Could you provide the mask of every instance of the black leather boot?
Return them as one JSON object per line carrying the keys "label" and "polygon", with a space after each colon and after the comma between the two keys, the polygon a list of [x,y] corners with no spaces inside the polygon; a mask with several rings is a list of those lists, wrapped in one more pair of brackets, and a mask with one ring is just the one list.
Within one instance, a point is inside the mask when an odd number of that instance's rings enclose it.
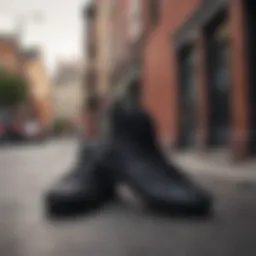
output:
{"label": "black leather boot", "polygon": [[142,111],[138,110],[123,110],[120,108],[113,112],[112,120],[113,128],[113,145],[112,150],[108,155],[109,166],[115,170],[115,174],[116,182],[124,183],[142,197],[145,204],[154,209],[180,213],[193,213],[204,214],[208,213],[211,208],[211,204],[212,200],[210,195],[196,185],[184,174],[175,166],[166,160],[158,147],[156,139],[155,131],[149,116]]}
{"label": "black leather boot", "polygon": [[85,211],[90,210],[102,204],[107,200],[111,198],[113,194],[113,186],[112,181],[106,173],[102,164],[101,158],[103,157],[108,145],[93,141],[95,142],[86,142],[82,149],[77,163],[75,167],[62,178],[47,192],[45,196],[46,212],[49,217],[81,213]]}

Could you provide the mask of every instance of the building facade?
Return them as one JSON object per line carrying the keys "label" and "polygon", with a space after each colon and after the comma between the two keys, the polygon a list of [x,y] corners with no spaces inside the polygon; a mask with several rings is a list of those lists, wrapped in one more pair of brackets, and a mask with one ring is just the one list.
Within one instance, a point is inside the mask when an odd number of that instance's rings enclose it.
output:
{"label": "building facade", "polygon": [[[94,0],[101,8],[104,4],[110,7],[111,19],[107,24],[111,27],[110,42],[111,81],[108,85],[112,94],[122,95],[134,103],[141,103],[155,120],[160,141],[181,148],[217,149],[221,148],[228,149],[231,154],[237,158],[250,154],[256,150],[256,116],[254,80],[253,63],[255,56],[254,37],[254,2],[250,0],[143,0],[120,0],[103,2]],[[96,29],[89,37],[89,42],[94,42],[94,48],[104,42],[100,36],[93,36],[101,31]],[[97,11],[93,11],[94,15],[87,16],[94,17],[93,21],[97,20]],[[92,82],[98,79],[93,76],[89,76]],[[90,66],[94,63],[90,58]],[[90,81],[88,85],[94,84]],[[100,74],[105,73],[99,70]]]}
{"label": "building facade", "polygon": [[16,37],[12,35],[6,35],[2,34],[4,35],[0,35],[0,67],[15,72],[19,72],[20,66],[20,60],[19,56],[20,48]]}
{"label": "building facade", "polygon": [[24,119],[28,119],[32,118],[39,122],[43,126],[48,125],[50,121],[51,115],[51,87],[49,78],[47,75],[41,55],[38,49],[23,49],[20,45],[19,41],[15,35],[0,35],[0,66],[12,72],[21,74],[27,80],[29,97],[28,101],[20,106],[15,108],[16,115],[22,115]]}
{"label": "building facade", "polygon": [[148,15],[147,17],[148,6],[146,0],[119,0],[114,3],[113,7],[112,24],[113,22],[112,47],[113,56],[112,85],[112,90],[116,97],[121,97],[130,104],[140,104],[141,85],[142,87],[141,78],[142,71],[141,64],[142,50],[144,46],[144,39],[147,31],[148,23]]}
{"label": "building facade", "polygon": [[40,51],[37,49],[31,49],[33,48],[27,50],[23,50],[22,57],[22,65],[23,71],[27,80],[29,88],[30,110],[30,118],[35,119],[41,126],[46,128],[51,123],[52,119],[52,88],[50,79],[46,71],[42,57]]}
{"label": "building facade", "polygon": [[105,99],[109,92],[109,88],[111,84],[110,77],[111,79],[111,74],[112,64],[111,59],[112,55],[111,48],[112,36],[111,38],[112,32],[112,26],[111,22],[112,16],[113,0],[94,0],[97,11],[96,38],[97,36],[97,54],[96,58],[97,74],[98,92],[101,99]]}
{"label": "building facade", "polygon": [[253,31],[255,25],[253,12],[255,5],[254,1],[244,0],[218,0],[214,1],[206,0],[201,1],[195,0],[189,0],[175,1],[163,0],[157,2],[159,11],[157,23],[147,38],[143,52],[143,100],[144,104],[154,117],[157,124],[160,138],[177,146],[188,148],[226,148],[237,159],[245,156],[255,151],[255,90],[253,86],[255,76],[252,70],[255,53],[254,45],[255,37]]}
{"label": "building facade", "polygon": [[144,107],[151,113],[155,120],[159,135],[159,139],[167,143],[173,143],[177,135],[177,130],[175,121],[176,117],[177,93],[175,92],[177,83],[176,78],[176,72],[175,55],[170,44],[170,36],[178,25],[182,23],[189,13],[193,11],[196,7],[199,1],[195,0],[170,1],[166,0],[156,1],[158,0],[151,0],[148,11],[149,19],[149,27],[142,54],[142,70],[142,82],[143,86],[142,99]]}
{"label": "building facade", "polygon": [[84,27],[84,40],[83,44],[84,48],[84,74],[83,85],[84,95],[83,120],[86,136],[91,137],[97,136],[98,132],[99,120],[99,109],[100,105],[99,84],[98,82],[99,80],[98,53],[98,46],[100,42],[98,40],[98,28],[99,30],[98,21],[99,21],[98,16],[97,1],[91,1],[85,7],[83,11]]}
{"label": "building facade", "polygon": [[81,113],[83,101],[83,95],[82,72],[82,65],[80,62],[72,61],[61,61],[57,66],[57,70],[55,76],[53,80],[53,102],[54,114],[55,118],[59,118],[69,120],[69,121],[78,120],[81,118]]}

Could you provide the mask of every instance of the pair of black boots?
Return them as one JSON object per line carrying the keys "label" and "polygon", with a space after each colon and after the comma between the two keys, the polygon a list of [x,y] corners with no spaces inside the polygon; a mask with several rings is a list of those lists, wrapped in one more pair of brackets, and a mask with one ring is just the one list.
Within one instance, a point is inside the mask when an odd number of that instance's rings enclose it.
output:
{"label": "pair of black boots", "polygon": [[138,110],[126,110],[121,108],[117,108],[112,112],[111,119],[112,131],[108,141],[91,142],[87,142],[82,149],[78,164],[73,170],[60,180],[46,195],[46,209],[48,214],[53,215],[58,215],[75,213],[91,209],[102,204],[106,201],[112,198],[115,194],[117,184],[126,184],[140,196],[148,207],[153,209],[177,213],[186,213],[207,214],[211,208],[212,199],[210,195],[196,185],[189,179],[176,167],[166,160],[157,145],[154,128],[149,116],[142,111]]}

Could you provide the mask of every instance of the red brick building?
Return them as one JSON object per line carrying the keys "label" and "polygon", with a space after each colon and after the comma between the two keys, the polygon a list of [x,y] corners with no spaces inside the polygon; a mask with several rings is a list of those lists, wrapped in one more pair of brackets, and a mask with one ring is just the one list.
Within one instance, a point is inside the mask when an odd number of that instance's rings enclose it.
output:
{"label": "red brick building", "polygon": [[143,45],[146,34],[148,30],[148,0],[114,0],[115,4],[113,6],[113,29],[112,27],[113,35],[112,51],[113,53],[113,64],[114,62],[112,80],[113,92],[117,93],[119,98],[121,97],[128,102],[138,104],[140,101],[141,92],[140,91],[142,85],[141,82],[141,61]]}
{"label": "red brick building", "polygon": [[255,151],[256,145],[255,133],[256,123],[256,90],[254,84],[256,80],[253,70],[253,63],[256,57],[255,43],[256,39],[254,31],[256,26],[254,11],[256,3],[251,0],[155,0],[154,7],[149,13],[151,18],[151,25],[145,41],[142,56],[142,90],[143,104],[155,118],[159,133],[159,138],[166,142],[185,147],[214,148],[224,147],[229,149],[235,157],[242,157]]}
{"label": "red brick building", "polygon": [[161,139],[168,141],[173,141],[177,133],[176,128],[177,94],[175,86],[177,86],[176,77],[175,78],[176,71],[175,54],[169,40],[170,36],[178,25],[182,23],[189,13],[193,11],[196,7],[198,0],[187,0],[173,1],[163,0],[159,1],[155,0],[152,4],[152,9],[149,8],[149,21],[150,27],[144,44],[144,48],[142,54],[143,65],[142,63],[143,102],[145,106],[155,118]]}
{"label": "red brick building", "polygon": [[111,48],[112,56],[112,75],[111,94],[115,94],[115,95],[120,93],[120,88],[122,89],[124,87],[123,84],[126,78],[127,67],[129,60],[129,56],[130,48],[129,50],[128,31],[128,14],[129,0],[117,0],[113,1],[112,10],[112,49]]}
{"label": "red brick building", "polygon": [[25,120],[32,117],[39,123],[44,127],[50,124],[51,118],[51,103],[50,105],[51,97],[50,82],[48,77],[45,71],[44,63],[39,51],[39,49],[23,49],[16,35],[8,34],[0,34],[0,68],[3,68],[14,73],[18,73],[23,76],[27,81],[29,97],[27,101],[21,106],[17,106],[14,111],[16,116]]}
{"label": "red brick building", "polygon": [[97,21],[98,23],[97,14],[97,0],[91,2],[85,6],[83,14],[85,28],[84,29],[84,39],[83,43],[84,51],[85,62],[84,73],[84,99],[83,118],[85,126],[85,132],[87,136],[92,137],[97,136],[97,121],[99,98],[98,100],[97,89],[98,86],[97,81],[97,74],[98,72],[96,63],[98,50],[97,33]]}
{"label": "red brick building", "polygon": [[20,47],[19,45],[16,37],[12,35],[2,35],[4,34],[0,35],[0,66],[3,68],[10,70],[14,72],[20,72],[20,62],[19,55]]}

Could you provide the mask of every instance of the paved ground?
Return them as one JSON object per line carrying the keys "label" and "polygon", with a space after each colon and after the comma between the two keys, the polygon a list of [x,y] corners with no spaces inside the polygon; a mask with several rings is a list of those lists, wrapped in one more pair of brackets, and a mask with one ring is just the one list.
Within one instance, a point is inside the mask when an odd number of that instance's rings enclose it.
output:
{"label": "paved ground", "polygon": [[233,158],[229,151],[225,150],[221,150],[207,151],[189,150],[187,151],[179,151],[170,152],[169,157],[177,162],[181,167],[187,171],[192,174],[202,174],[232,181],[242,181],[246,183],[250,183],[252,182],[256,184],[256,158],[251,158],[244,161],[237,161]]}
{"label": "paved ground", "polygon": [[68,141],[64,142],[52,142],[42,146],[32,146],[5,148],[0,148],[0,256],[114,256],[152,256],[164,256],[168,255],[179,256],[256,256],[256,190],[255,186],[245,187],[231,181],[217,180],[210,178],[197,177],[198,181],[213,192],[216,198],[215,217],[210,220],[199,220],[154,216],[149,213],[137,211],[136,209],[119,204],[109,205],[93,214],[73,221],[51,223],[44,218],[41,197],[44,190],[65,170],[71,165],[75,150],[74,143]]}

